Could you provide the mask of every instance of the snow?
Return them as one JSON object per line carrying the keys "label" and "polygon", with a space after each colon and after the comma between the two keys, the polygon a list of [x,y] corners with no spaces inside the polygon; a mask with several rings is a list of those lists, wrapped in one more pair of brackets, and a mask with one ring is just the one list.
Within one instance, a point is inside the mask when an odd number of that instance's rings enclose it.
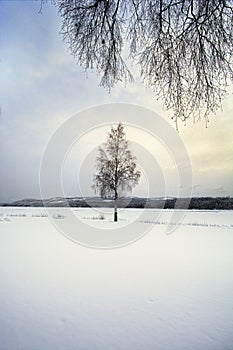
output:
{"label": "snow", "polygon": [[[137,226],[144,230],[150,228],[147,234],[132,244],[116,249],[91,249],[75,243],[60,233],[50,220],[44,208],[0,208],[0,350],[121,350],[232,350],[233,338],[233,215],[232,211],[190,211],[184,214],[183,220],[172,234],[166,235],[166,229],[173,211],[165,210],[158,216],[155,210],[147,210],[143,218],[138,210],[122,210],[119,214],[120,219],[116,233],[125,227],[132,229]],[[103,210],[104,220],[99,220],[99,211],[84,208],[72,209],[79,218],[80,226],[104,227],[107,232],[116,224],[112,222],[112,211]],[[57,215],[59,223],[69,219],[68,209],[57,208],[51,211],[51,216]]]}

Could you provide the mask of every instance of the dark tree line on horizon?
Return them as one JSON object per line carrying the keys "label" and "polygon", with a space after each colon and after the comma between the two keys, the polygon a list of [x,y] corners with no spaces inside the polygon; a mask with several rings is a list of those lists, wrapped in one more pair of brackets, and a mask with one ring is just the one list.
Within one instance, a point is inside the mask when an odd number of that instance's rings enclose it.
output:
{"label": "dark tree line on horizon", "polygon": [[[45,200],[27,199],[16,201],[15,202],[2,204],[2,206],[27,207],[79,207],[88,208],[86,207],[101,208],[106,207],[110,208],[114,208],[114,200],[110,201],[105,201],[99,198],[88,198],[88,200],[81,198],[59,198],[59,201],[56,201],[55,202],[53,198]],[[179,209],[187,209],[187,200],[189,203],[188,209],[205,210],[233,210],[233,197],[194,197],[192,198],[187,198],[179,199]],[[136,197],[129,200],[126,196],[126,198],[118,198],[118,208],[144,208],[167,209],[173,209],[176,203],[177,198],[162,199],[138,198]]]}

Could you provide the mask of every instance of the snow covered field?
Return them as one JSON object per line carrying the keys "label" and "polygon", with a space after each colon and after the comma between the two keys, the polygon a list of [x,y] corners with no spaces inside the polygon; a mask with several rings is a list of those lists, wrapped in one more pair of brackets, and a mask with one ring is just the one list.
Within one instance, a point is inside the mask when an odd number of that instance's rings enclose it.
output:
{"label": "snow covered field", "polygon": [[[189,211],[175,231],[171,235],[166,235],[166,229],[173,211],[165,210],[159,214],[154,210],[147,210],[142,218],[139,210],[124,210],[119,213],[120,222],[116,224],[112,221],[112,211],[106,210],[101,213],[94,210],[77,208],[73,210],[78,218],[77,231],[83,227],[104,228],[107,233],[115,224],[118,228],[116,235],[120,229],[139,227],[143,231],[150,229],[148,233],[134,243],[118,249],[100,250],[87,248],[75,243],[60,233],[49,219],[43,208],[0,208],[0,350],[151,350],[233,350],[233,211]],[[51,209],[55,221],[64,222],[69,219],[68,209]]]}

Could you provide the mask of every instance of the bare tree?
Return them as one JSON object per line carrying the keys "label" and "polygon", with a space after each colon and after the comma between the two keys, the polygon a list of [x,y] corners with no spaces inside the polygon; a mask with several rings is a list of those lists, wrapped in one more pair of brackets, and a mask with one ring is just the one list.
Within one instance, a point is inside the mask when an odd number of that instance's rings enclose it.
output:
{"label": "bare tree", "polygon": [[126,134],[122,123],[119,123],[116,128],[112,127],[107,139],[106,143],[104,143],[103,147],[99,147],[99,152],[96,161],[96,168],[97,172],[94,176],[94,189],[101,194],[99,195],[103,198],[110,196],[114,199],[114,221],[117,221],[117,201],[120,193],[127,191],[131,191],[134,186],[139,183],[140,176],[140,172],[137,168],[136,159],[133,155],[129,147],[129,142],[126,138]]}
{"label": "bare tree", "polygon": [[78,61],[86,70],[95,69],[101,77],[100,84],[108,89],[112,87],[119,81],[129,82],[133,81],[133,76],[125,61],[130,58],[139,65],[142,81],[153,89],[157,96],[162,98],[165,108],[174,110],[173,117],[177,125],[178,118],[184,121],[192,116],[194,120],[200,119],[203,115],[207,123],[209,114],[215,112],[220,106],[227,92],[227,86],[232,76],[231,60],[232,54],[232,0],[70,0],[56,0],[58,10],[63,22],[61,31],[72,53]]}

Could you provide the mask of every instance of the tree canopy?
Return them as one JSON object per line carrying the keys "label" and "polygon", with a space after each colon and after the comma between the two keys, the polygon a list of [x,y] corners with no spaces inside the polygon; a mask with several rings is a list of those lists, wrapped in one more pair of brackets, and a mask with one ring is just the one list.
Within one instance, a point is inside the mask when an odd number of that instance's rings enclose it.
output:
{"label": "tree canopy", "polygon": [[84,70],[95,69],[100,76],[100,84],[109,90],[119,81],[126,83],[133,81],[133,75],[127,63],[131,60],[138,65],[142,81],[153,89],[157,98],[162,98],[165,108],[174,110],[173,118],[176,122],[180,119],[184,121],[192,116],[195,120],[204,117],[208,122],[208,116],[219,108],[227,92],[227,86],[232,78],[232,0],[88,0],[57,0],[58,11],[62,19],[62,25],[61,32],[72,53]]}

